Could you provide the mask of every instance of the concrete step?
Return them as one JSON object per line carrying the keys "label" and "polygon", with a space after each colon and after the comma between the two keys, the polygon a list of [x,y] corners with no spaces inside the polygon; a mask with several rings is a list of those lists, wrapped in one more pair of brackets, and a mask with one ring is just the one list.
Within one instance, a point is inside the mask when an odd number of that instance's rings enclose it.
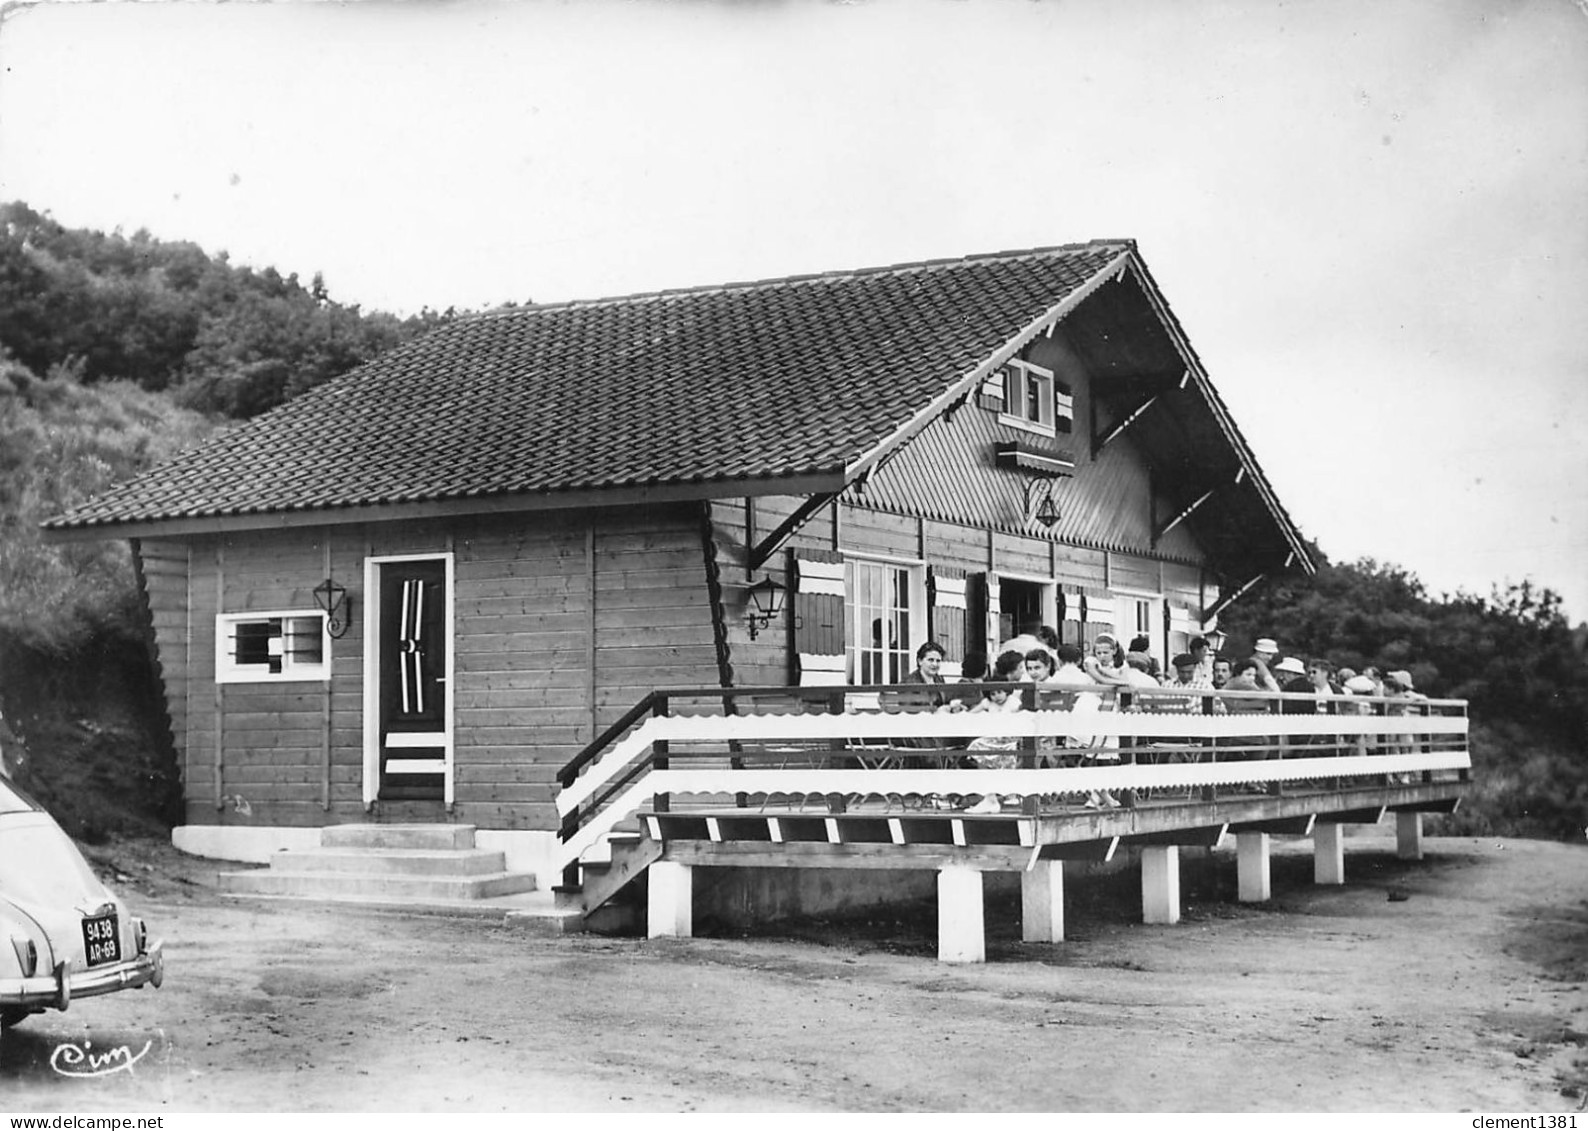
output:
{"label": "concrete step", "polygon": [[479,920],[499,923],[531,935],[555,936],[584,932],[587,920],[580,911],[558,908],[551,892],[532,891],[517,894],[473,899],[420,898],[396,898],[390,895],[373,894],[330,898],[314,895],[287,895],[252,892],[226,892],[232,898],[316,906],[355,908],[359,911]]}
{"label": "concrete step", "polygon": [[344,824],[325,827],[321,832],[321,845],[325,848],[347,848],[449,850],[473,849],[475,845],[475,827],[470,825],[412,824]]}
{"label": "concrete step", "polygon": [[279,870],[273,867],[256,871],[224,873],[219,876],[222,890],[232,894],[284,895],[331,900],[373,897],[402,900],[476,900],[533,891],[537,883],[531,874],[502,872],[465,876],[449,875],[415,876],[373,872],[354,873]]}
{"label": "concrete step", "polygon": [[473,876],[506,872],[504,852],[479,849],[437,850],[433,849],[349,848],[322,848],[315,850],[285,850],[272,854],[269,866],[276,871],[363,874],[404,874],[414,876]]}

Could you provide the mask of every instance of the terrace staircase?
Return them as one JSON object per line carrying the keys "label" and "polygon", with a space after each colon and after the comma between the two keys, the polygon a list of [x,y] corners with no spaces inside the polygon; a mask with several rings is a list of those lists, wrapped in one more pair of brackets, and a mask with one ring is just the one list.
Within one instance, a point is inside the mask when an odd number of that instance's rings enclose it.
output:
{"label": "terrace staircase", "polygon": [[[578,881],[559,884],[553,888],[557,906],[589,918],[606,908],[618,893],[641,878],[650,865],[660,858],[664,850],[662,843],[643,834],[635,821],[629,820],[605,835],[578,863]],[[620,921],[629,917],[620,911],[611,917]],[[640,890],[637,884],[630,896]]]}

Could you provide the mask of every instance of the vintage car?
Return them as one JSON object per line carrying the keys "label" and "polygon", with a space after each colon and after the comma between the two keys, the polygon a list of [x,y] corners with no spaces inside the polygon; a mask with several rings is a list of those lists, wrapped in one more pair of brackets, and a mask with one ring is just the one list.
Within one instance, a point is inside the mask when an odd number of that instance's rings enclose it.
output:
{"label": "vintage car", "polygon": [[49,1008],[65,1010],[74,998],[99,995],[131,987],[159,986],[163,978],[162,943],[149,941],[143,920],[130,914],[124,904],[96,876],[73,842],[44,810],[0,774],[0,1025],[10,1026],[33,1013]]}

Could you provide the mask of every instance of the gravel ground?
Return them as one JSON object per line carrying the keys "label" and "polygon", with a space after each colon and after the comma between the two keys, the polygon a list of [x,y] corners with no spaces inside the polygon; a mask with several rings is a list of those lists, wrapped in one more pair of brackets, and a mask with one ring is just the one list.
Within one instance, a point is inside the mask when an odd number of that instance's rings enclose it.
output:
{"label": "gravel ground", "polygon": [[[0,1109],[10,1113],[170,1111],[1390,1111],[1581,1112],[1588,1089],[1588,848],[1540,842],[1429,838],[1427,860],[1403,863],[1383,838],[1349,840],[1346,887],[1313,887],[1306,841],[1276,849],[1273,901],[1259,908],[1235,903],[1233,853],[1186,859],[1184,921],[1173,928],[1139,925],[1134,873],[1071,876],[1065,944],[1021,944],[1014,902],[989,898],[989,963],[972,967],[937,965],[930,906],[863,921],[786,923],[759,935],[657,941],[591,936],[546,937],[496,922],[226,898],[214,891],[215,863],[186,857],[157,842],[123,841],[91,856],[167,942],[166,986],[76,1002],[69,1012],[35,1016],[0,1037]],[[85,1055],[118,1070],[92,1076],[62,1074]]]}

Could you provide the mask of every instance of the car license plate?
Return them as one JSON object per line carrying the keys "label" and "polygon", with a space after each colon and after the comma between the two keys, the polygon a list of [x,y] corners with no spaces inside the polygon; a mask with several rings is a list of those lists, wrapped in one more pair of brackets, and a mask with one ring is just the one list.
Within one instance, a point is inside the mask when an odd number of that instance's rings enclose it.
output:
{"label": "car license plate", "polygon": [[116,915],[110,914],[84,919],[82,924],[87,964],[90,968],[120,961],[119,940]]}

